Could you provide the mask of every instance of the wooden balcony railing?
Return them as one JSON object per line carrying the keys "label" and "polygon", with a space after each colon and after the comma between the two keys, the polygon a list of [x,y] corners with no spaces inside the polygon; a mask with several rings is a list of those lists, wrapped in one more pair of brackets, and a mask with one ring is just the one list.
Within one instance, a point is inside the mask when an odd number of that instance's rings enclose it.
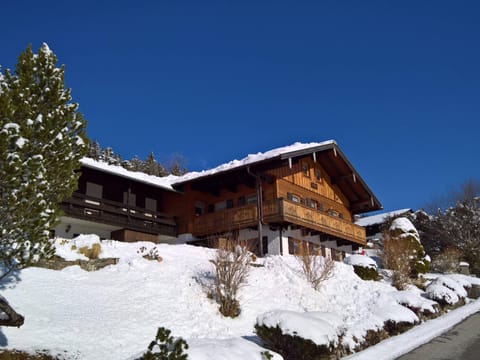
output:
{"label": "wooden balcony railing", "polygon": [[[328,215],[327,213],[310,208],[303,205],[282,199],[263,202],[263,223],[270,223],[287,222],[325,233],[360,244],[365,245],[365,229],[346,220]],[[201,215],[195,218],[193,226],[193,235],[198,236],[220,233],[257,225],[257,209],[256,205],[248,205],[243,207],[228,209],[223,211]]]}
{"label": "wooden balcony railing", "polygon": [[75,193],[71,197],[65,200],[61,203],[61,207],[66,215],[90,221],[94,221],[147,233],[168,235],[171,236],[176,236],[176,223],[174,219],[166,214],[152,211],[145,209],[104,199],[89,197],[83,194]]}

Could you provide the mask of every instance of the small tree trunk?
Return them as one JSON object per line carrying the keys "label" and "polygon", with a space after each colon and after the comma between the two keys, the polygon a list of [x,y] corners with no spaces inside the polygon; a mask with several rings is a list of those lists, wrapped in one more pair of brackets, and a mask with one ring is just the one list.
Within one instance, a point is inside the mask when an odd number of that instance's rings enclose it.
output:
{"label": "small tree trunk", "polygon": [[0,295],[0,326],[6,326],[19,327],[24,324],[24,317],[16,312],[9,304],[7,300]]}

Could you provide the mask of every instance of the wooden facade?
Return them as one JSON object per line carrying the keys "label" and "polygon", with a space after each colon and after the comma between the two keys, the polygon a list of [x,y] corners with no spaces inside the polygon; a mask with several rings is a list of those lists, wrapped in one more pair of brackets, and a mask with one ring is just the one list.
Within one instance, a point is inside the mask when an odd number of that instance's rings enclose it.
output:
{"label": "wooden facade", "polygon": [[[270,239],[263,237],[261,232],[264,227],[270,232],[279,231],[279,241],[283,241],[282,231],[297,231],[286,243],[294,245],[303,238],[317,237],[318,242],[334,242],[340,246],[347,245],[354,247],[365,245],[365,229],[353,223],[354,214],[380,209],[381,205],[334,142],[293,151],[277,153],[273,156],[234,167],[228,167],[194,176],[180,177],[171,181],[168,186],[161,186],[143,181],[136,175],[123,176],[125,172],[108,171],[105,167],[83,166],[78,189],[71,198],[64,201],[61,206],[67,216],[96,223],[107,224],[112,227],[108,237],[123,241],[157,241],[160,235],[171,237],[185,236],[186,241],[200,241],[227,233],[239,235],[242,231],[247,233],[242,240],[255,241],[267,249]],[[279,245],[279,253],[288,253]],[[258,231],[258,236],[251,232]]]}
{"label": "wooden facade", "polygon": [[164,204],[165,192],[172,192],[164,189],[115,175],[97,169],[93,169],[83,166],[81,172],[78,188],[71,197],[64,200],[61,205],[65,216],[86,221],[108,225],[115,229],[110,233],[110,238],[123,241],[158,241],[158,235],[173,237],[177,235],[176,223],[173,217],[165,211]]}
{"label": "wooden facade", "polygon": [[354,214],[379,209],[381,205],[335,145],[329,148],[284,155],[249,165],[174,184],[184,195],[185,200],[181,206],[170,205],[179,221],[177,225],[179,233],[190,233],[196,238],[202,238],[227,232],[237,233],[243,229],[258,229],[259,219],[261,224],[275,229],[298,228],[302,229],[302,233],[314,234],[325,240],[335,240],[343,244],[351,244],[355,246],[365,245],[365,229],[353,223]]}

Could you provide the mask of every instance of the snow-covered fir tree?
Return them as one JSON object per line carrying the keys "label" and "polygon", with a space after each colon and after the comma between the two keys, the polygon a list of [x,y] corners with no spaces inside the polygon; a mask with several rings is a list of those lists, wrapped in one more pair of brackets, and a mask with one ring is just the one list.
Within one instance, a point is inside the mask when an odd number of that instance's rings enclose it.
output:
{"label": "snow-covered fir tree", "polygon": [[86,154],[87,146],[85,131],[86,122],[78,111],[78,104],[73,102],[70,93],[70,89],[66,89],[64,83],[64,66],[56,67],[57,58],[46,44],[42,44],[37,54],[33,53],[30,46],[20,55],[14,71],[5,70],[0,80],[0,248],[1,278],[14,270],[28,265],[45,256],[49,256],[52,252],[49,240],[49,231],[55,224],[59,214],[58,204],[77,187],[78,175],[75,171],[80,168],[80,159]]}

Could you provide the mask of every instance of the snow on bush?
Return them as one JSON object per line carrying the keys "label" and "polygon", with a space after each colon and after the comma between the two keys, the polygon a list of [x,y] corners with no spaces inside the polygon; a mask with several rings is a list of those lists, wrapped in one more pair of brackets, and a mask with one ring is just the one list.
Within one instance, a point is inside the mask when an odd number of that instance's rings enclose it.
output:
{"label": "snow on bush", "polygon": [[406,290],[402,291],[397,291],[390,294],[399,304],[407,307],[413,311],[418,315],[419,313],[426,314],[433,314],[437,313],[437,308],[438,304],[434,301],[423,297],[422,298],[420,290]]}
{"label": "snow on bush", "polygon": [[78,250],[83,248],[92,249],[95,243],[97,247],[102,245],[100,239],[97,235],[92,234],[88,235],[80,235],[72,240],[57,238],[54,243],[55,251],[55,255],[59,256],[68,261],[83,260],[88,260],[89,258],[85,255],[78,251]]}
{"label": "snow on bush", "polygon": [[438,277],[431,282],[426,288],[426,293],[429,298],[440,303],[442,305],[455,305],[461,300],[467,298],[467,292],[463,285],[466,282],[459,278],[460,282],[453,277],[445,275]]}
{"label": "snow on bush", "polygon": [[401,238],[413,238],[419,242],[420,242],[420,237],[417,230],[411,222],[410,220],[404,217],[400,217],[393,220],[389,230],[397,236]]}
{"label": "snow on bush", "polygon": [[353,254],[344,258],[343,262],[350,265],[354,266],[358,266],[368,268],[372,268],[376,269],[377,267],[376,261],[367,256],[363,255],[361,255]]}
{"label": "snow on bush", "polygon": [[[190,348],[186,351],[189,359],[200,360],[247,360],[267,360],[267,358],[264,354],[268,351],[266,349],[261,347],[253,342],[242,338],[214,339],[204,338],[206,339],[190,339],[187,341]],[[282,360],[284,357],[273,351],[269,350],[270,355],[272,355],[272,360]]]}
{"label": "snow on bush", "polygon": [[341,318],[332,313],[316,312],[306,312],[302,313],[293,311],[283,310],[275,310],[259,316],[256,321],[258,325],[272,328],[279,327],[283,334],[301,337],[312,341],[318,345],[323,345],[338,344],[338,338],[342,323]]}

